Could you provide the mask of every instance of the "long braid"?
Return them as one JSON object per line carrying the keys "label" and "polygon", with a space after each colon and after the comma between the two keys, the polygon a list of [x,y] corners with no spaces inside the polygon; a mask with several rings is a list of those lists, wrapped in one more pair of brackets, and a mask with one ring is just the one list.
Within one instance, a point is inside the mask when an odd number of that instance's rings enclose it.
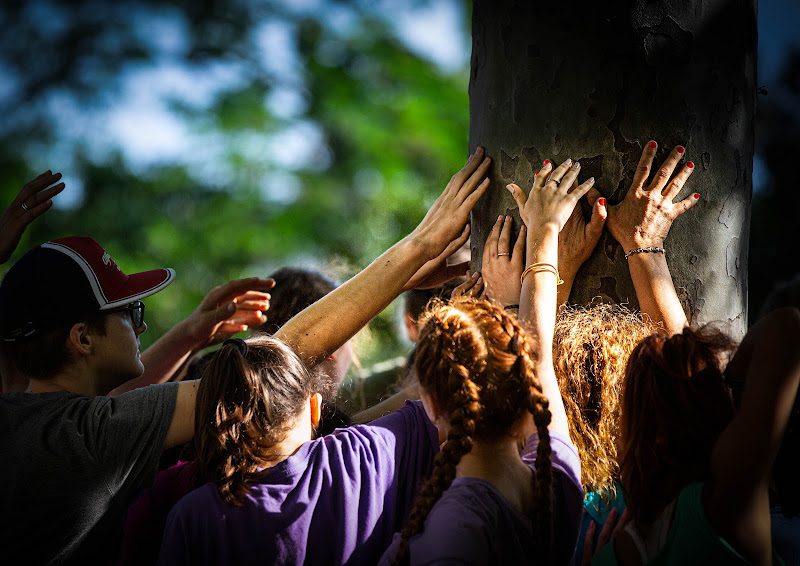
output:
{"label": "long braid", "polygon": [[521,347],[516,334],[509,343],[509,350],[517,356],[516,368],[512,368],[512,372],[517,368],[520,375],[526,377],[528,394],[527,399],[528,409],[533,416],[538,435],[537,455],[533,485],[534,489],[535,537],[538,548],[537,562],[544,563],[548,562],[551,539],[551,500],[550,496],[552,482],[551,447],[548,427],[552,416],[549,410],[549,402],[543,392],[541,384],[535,376],[531,351],[527,348]]}
{"label": "long braid", "polygon": [[401,537],[394,564],[403,564],[408,558],[410,539],[422,530],[428,514],[455,477],[457,464],[472,448],[473,440],[490,441],[509,435],[528,411],[533,415],[539,438],[533,485],[533,498],[537,552],[536,562],[548,561],[551,535],[551,493],[552,476],[550,439],[547,427],[551,419],[548,402],[534,373],[532,340],[517,321],[496,304],[462,297],[447,305],[440,302],[433,304],[425,315],[417,346],[416,368],[421,386],[434,404],[437,412],[448,416],[448,438],[436,459],[432,477],[423,487]]}
{"label": "long braid", "polygon": [[[459,385],[453,400],[454,409],[449,416],[449,426],[447,438],[435,460],[431,478],[426,482],[418,496],[407,523],[401,534],[400,546],[393,563],[397,566],[406,562],[410,538],[421,531],[430,511],[446,489],[450,487],[456,475],[456,467],[464,454],[468,453],[472,447],[472,440],[480,407],[477,386],[472,382],[468,369],[456,361],[453,350],[454,342],[447,340],[431,341],[425,343],[440,346],[437,366],[447,374],[448,385]],[[438,329],[437,334],[442,334],[442,329]],[[426,353],[427,348],[420,349]]]}

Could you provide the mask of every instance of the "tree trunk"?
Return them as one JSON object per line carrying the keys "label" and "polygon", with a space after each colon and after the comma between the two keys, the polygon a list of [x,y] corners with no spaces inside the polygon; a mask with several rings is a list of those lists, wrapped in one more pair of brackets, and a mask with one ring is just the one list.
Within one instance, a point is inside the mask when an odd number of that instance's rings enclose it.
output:
{"label": "tree trunk", "polygon": [[[519,0],[474,0],[470,92],[470,149],[482,144],[493,159],[490,188],[472,213],[472,267],[480,265],[484,242],[499,213],[519,214],[505,184],[514,181],[527,191],[544,158],[559,163],[570,157],[582,164],[581,181],[594,175],[597,187],[612,206],[622,200],[629,186],[644,144],[652,138],[659,143],[656,166],[676,144],[686,146],[686,160],[695,161],[695,171],[678,198],[696,192],[702,195],[699,204],[676,220],[666,241],[667,259],[679,295],[691,323],[722,321],[733,336],[740,339],[747,327],[747,255],[754,133],[756,17],[755,0],[574,2],[544,9],[544,4]],[[572,290],[571,302],[589,304],[595,297],[639,308],[621,247],[606,231],[590,259],[581,268]]]}

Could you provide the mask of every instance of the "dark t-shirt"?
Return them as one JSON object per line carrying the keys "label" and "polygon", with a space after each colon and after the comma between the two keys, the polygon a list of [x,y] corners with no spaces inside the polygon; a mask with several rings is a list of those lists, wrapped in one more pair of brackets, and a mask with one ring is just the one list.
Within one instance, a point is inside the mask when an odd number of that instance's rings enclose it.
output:
{"label": "dark t-shirt", "polygon": [[0,396],[0,544],[6,560],[13,556],[19,564],[75,563],[102,564],[114,559],[114,545],[118,542],[122,517],[127,504],[142,486],[152,481],[157,471],[159,458],[175,408],[178,384],[164,384],[135,390],[116,397],[95,397],[61,392],[37,394],[13,393]]}
{"label": "dark t-shirt", "polygon": [[[580,479],[580,465],[577,451],[569,438],[550,430],[551,460],[553,475],[551,491],[551,537],[550,560],[537,559],[535,544],[535,516],[524,514],[513,506],[494,485],[482,479],[470,477],[456,478],[432,508],[425,522],[424,530],[409,541],[409,560],[412,565],[454,565],[466,566],[489,565],[568,564],[572,558],[578,535],[584,494]],[[522,454],[522,460],[535,471],[538,437],[535,433],[528,440]],[[399,546],[401,535],[397,534],[380,562],[381,566],[392,564]]]}

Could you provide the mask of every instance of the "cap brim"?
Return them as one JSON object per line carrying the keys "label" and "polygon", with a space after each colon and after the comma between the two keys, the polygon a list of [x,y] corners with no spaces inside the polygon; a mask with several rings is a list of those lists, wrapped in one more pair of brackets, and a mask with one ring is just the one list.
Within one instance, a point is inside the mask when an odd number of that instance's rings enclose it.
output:
{"label": "cap brim", "polygon": [[176,275],[174,270],[170,268],[163,268],[129,275],[126,283],[115,293],[114,297],[108,297],[109,302],[100,308],[101,311],[112,309],[123,306],[135,301],[143,299],[160,291],[172,283]]}

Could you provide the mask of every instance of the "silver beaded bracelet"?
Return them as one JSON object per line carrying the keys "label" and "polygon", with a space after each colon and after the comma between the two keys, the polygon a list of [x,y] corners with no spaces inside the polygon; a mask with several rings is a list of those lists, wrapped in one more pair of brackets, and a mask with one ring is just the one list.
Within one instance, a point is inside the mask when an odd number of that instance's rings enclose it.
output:
{"label": "silver beaded bracelet", "polygon": [[639,253],[660,253],[665,254],[665,249],[660,247],[642,247],[644,248],[639,248],[631,250],[625,254],[625,259],[628,260],[629,256]]}

